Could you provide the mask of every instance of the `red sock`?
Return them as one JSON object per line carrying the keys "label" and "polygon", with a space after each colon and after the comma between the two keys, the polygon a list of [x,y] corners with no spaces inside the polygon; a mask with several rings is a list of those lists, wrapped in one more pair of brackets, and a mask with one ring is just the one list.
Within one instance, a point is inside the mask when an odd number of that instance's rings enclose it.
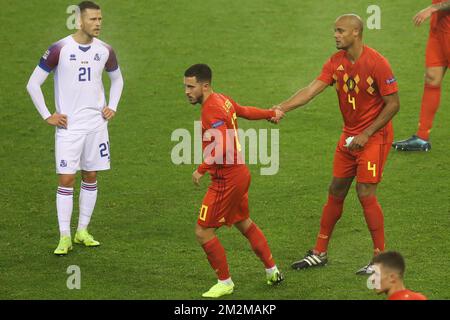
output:
{"label": "red sock", "polygon": [[328,244],[335,225],[340,218],[342,214],[343,210],[344,198],[339,198],[329,194],[327,203],[324,206],[321,220],[320,231],[316,243],[314,250],[321,253],[327,251]]}
{"label": "red sock", "polygon": [[275,265],[271,252],[266,239],[263,233],[255,223],[252,223],[245,233],[244,235],[249,241],[254,252],[260,259],[264,264],[267,269],[274,267]]}
{"label": "red sock", "polygon": [[419,122],[419,126],[418,130],[416,134],[420,139],[428,140],[432,126],[434,118],[440,104],[441,88],[440,86],[434,86],[425,84],[423,97],[422,102]]}
{"label": "red sock", "polygon": [[203,248],[207,256],[207,258],[211,266],[217,275],[219,280],[225,280],[230,278],[229,269],[227,262],[225,251],[218,238],[214,237],[213,239],[209,241],[202,245]]}
{"label": "red sock", "polygon": [[363,208],[366,221],[373,240],[375,254],[384,251],[385,246],[384,229],[384,219],[382,210],[377,200],[376,196],[370,196],[359,199]]}

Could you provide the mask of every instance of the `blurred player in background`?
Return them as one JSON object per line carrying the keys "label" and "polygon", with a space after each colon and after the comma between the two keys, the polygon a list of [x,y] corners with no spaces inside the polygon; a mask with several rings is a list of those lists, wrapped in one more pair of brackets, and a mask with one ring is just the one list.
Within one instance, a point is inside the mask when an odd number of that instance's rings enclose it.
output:
{"label": "blurred player in background", "polygon": [[[336,148],[333,166],[333,177],[329,190],[328,200],[323,209],[319,233],[314,249],[308,251],[302,259],[293,263],[292,267],[296,269],[323,266],[328,262],[327,253],[328,243],[335,225],[342,215],[344,202],[350,187],[356,176],[356,189],[373,242],[375,255],[383,251],[385,246],[383,213],[376,196],[377,187],[381,180],[383,170],[392,141],[393,131],[391,120],[399,109],[398,86],[388,61],[378,52],[362,43],[363,23],[359,16],[347,14],[336,19],[334,35],[338,51],[324,64],[321,75],[305,88],[301,89],[293,97],[273,108],[288,112],[306,104],[328,87],[334,84],[337,94],[340,108],[344,121],[343,132]],[[356,272],[361,275],[373,273],[370,263]]]}
{"label": "blurred player in background", "polygon": [[[82,169],[82,179],[79,200],[79,222],[74,242],[90,247],[100,245],[87,230],[97,200],[97,171],[108,170],[110,165],[109,139],[107,125],[109,120],[114,117],[123,90],[123,81],[114,50],[108,45],[98,39],[102,22],[102,14],[99,6],[89,1],[84,1],[79,4],[80,14],[80,29],[74,34],[66,37],[53,44],[43,56],[28,82],[27,89],[39,113],[48,124],[56,127],[55,144],[56,171],[59,177],[59,184],[56,195],[56,203],[60,234],[60,241],[54,253],[58,255],[66,255],[72,248],[70,225],[73,206],[73,190],[76,172]],[[54,79],[56,113],[51,114],[46,105],[41,87],[51,71],[55,72]],[[103,70],[106,70],[111,80],[109,104],[106,103],[102,77]]]}
{"label": "blurred player in background", "polygon": [[213,92],[211,85],[212,77],[212,70],[206,64],[196,64],[186,70],[184,76],[185,94],[192,105],[201,104],[201,114],[204,161],[192,175],[194,184],[198,185],[203,175],[208,172],[211,178],[211,183],[203,200],[195,230],[197,240],[202,247],[212,268],[217,274],[218,282],[202,295],[204,297],[217,298],[233,292],[234,284],[231,278],[227,261],[225,251],[215,233],[216,229],[224,225],[229,226],[234,225],[248,240],[253,250],[263,263],[266,269],[266,280],[269,285],[278,284],[283,280],[283,276],[277,267],[273,258],[265,236],[255,223],[249,218],[248,193],[251,177],[247,166],[241,160],[241,147],[237,133],[237,117],[253,120],[264,119],[278,121],[284,114],[278,110],[265,110],[253,107],[242,107],[225,95]]}
{"label": "blurred player in background", "polygon": [[433,4],[417,13],[413,20],[415,25],[419,26],[426,20],[431,17],[429,36],[426,49],[425,62],[425,82],[420,115],[418,130],[415,135],[405,140],[398,141],[393,143],[393,147],[400,151],[427,151],[431,149],[431,144],[429,140],[434,118],[440,104],[441,90],[441,85],[447,69],[450,65],[450,0],[433,0]]}
{"label": "blurred player in background", "polygon": [[[419,293],[411,291],[405,288],[404,282],[405,262],[401,254],[397,252],[390,251],[388,252],[384,252],[373,258],[372,262],[374,266],[375,272],[369,280],[371,280],[378,283],[378,287],[374,289],[377,294],[385,294],[388,296],[388,300],[428,300],[425,296]],[[378,277],[377,281],[374,279]]]}

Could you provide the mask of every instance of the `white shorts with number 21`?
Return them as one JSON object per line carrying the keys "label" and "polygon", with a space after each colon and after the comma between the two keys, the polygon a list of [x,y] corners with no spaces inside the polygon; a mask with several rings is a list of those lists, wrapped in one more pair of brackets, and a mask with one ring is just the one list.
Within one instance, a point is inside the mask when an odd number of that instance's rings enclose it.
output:
{"label": "white shorts with number 21", "polygon": [[56,170],[57,174],[75,174],[78,170],[89,171],[101,171],[110,169],[110,154],[108,130],[106,125],[99,131],[93,132],[86,134],[76,134],[68,132],[65,130],[57,130],[55,136],[55,150]]}

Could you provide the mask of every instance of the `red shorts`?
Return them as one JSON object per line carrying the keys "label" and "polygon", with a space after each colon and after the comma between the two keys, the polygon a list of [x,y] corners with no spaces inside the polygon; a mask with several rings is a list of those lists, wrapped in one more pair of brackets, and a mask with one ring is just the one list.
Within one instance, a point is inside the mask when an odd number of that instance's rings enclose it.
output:
{"label": "red shorts", "polygon": [[249,218],[248,195],[248,190],[250,185],[251,179],[250,173],[248,169],[245,165],[241,165],[218,169],[211,177],[212,181],[204,198],[202,204],[197,222],[200,226],[208,228],[216,228],[225,225],[229,226]]}
{"label": "red shorts", "polygon": [[391,142],[384,144],[376,143],[369,141],[361,151],[349,151],[347,147],[343,147],[346,144],[345,139],[349,136],[342,134],[337,146],[335,153],[333,167],[333,176],[339,178],[357,177],[357,182],[364,183],[379,183],[381,180],[384,166],[391,147]]}
{"label": "red shorts", "polygon": [[437,67],[441,66],[450,68],[450,33],[443,32],[437,31],[430,31],[430,32],[426,49],[426,57],[425,61],[426,67]]}

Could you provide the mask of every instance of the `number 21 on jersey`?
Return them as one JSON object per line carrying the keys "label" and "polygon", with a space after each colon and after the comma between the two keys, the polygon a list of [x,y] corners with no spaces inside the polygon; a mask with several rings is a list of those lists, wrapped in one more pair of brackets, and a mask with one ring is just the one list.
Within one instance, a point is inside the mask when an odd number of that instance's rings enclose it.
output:
{"label": "number 21 on jersey", "polygon": [[91,81],[91,68],[89,67],[80,67],[79,70],[79,81],[82,82],[87,81]]}

